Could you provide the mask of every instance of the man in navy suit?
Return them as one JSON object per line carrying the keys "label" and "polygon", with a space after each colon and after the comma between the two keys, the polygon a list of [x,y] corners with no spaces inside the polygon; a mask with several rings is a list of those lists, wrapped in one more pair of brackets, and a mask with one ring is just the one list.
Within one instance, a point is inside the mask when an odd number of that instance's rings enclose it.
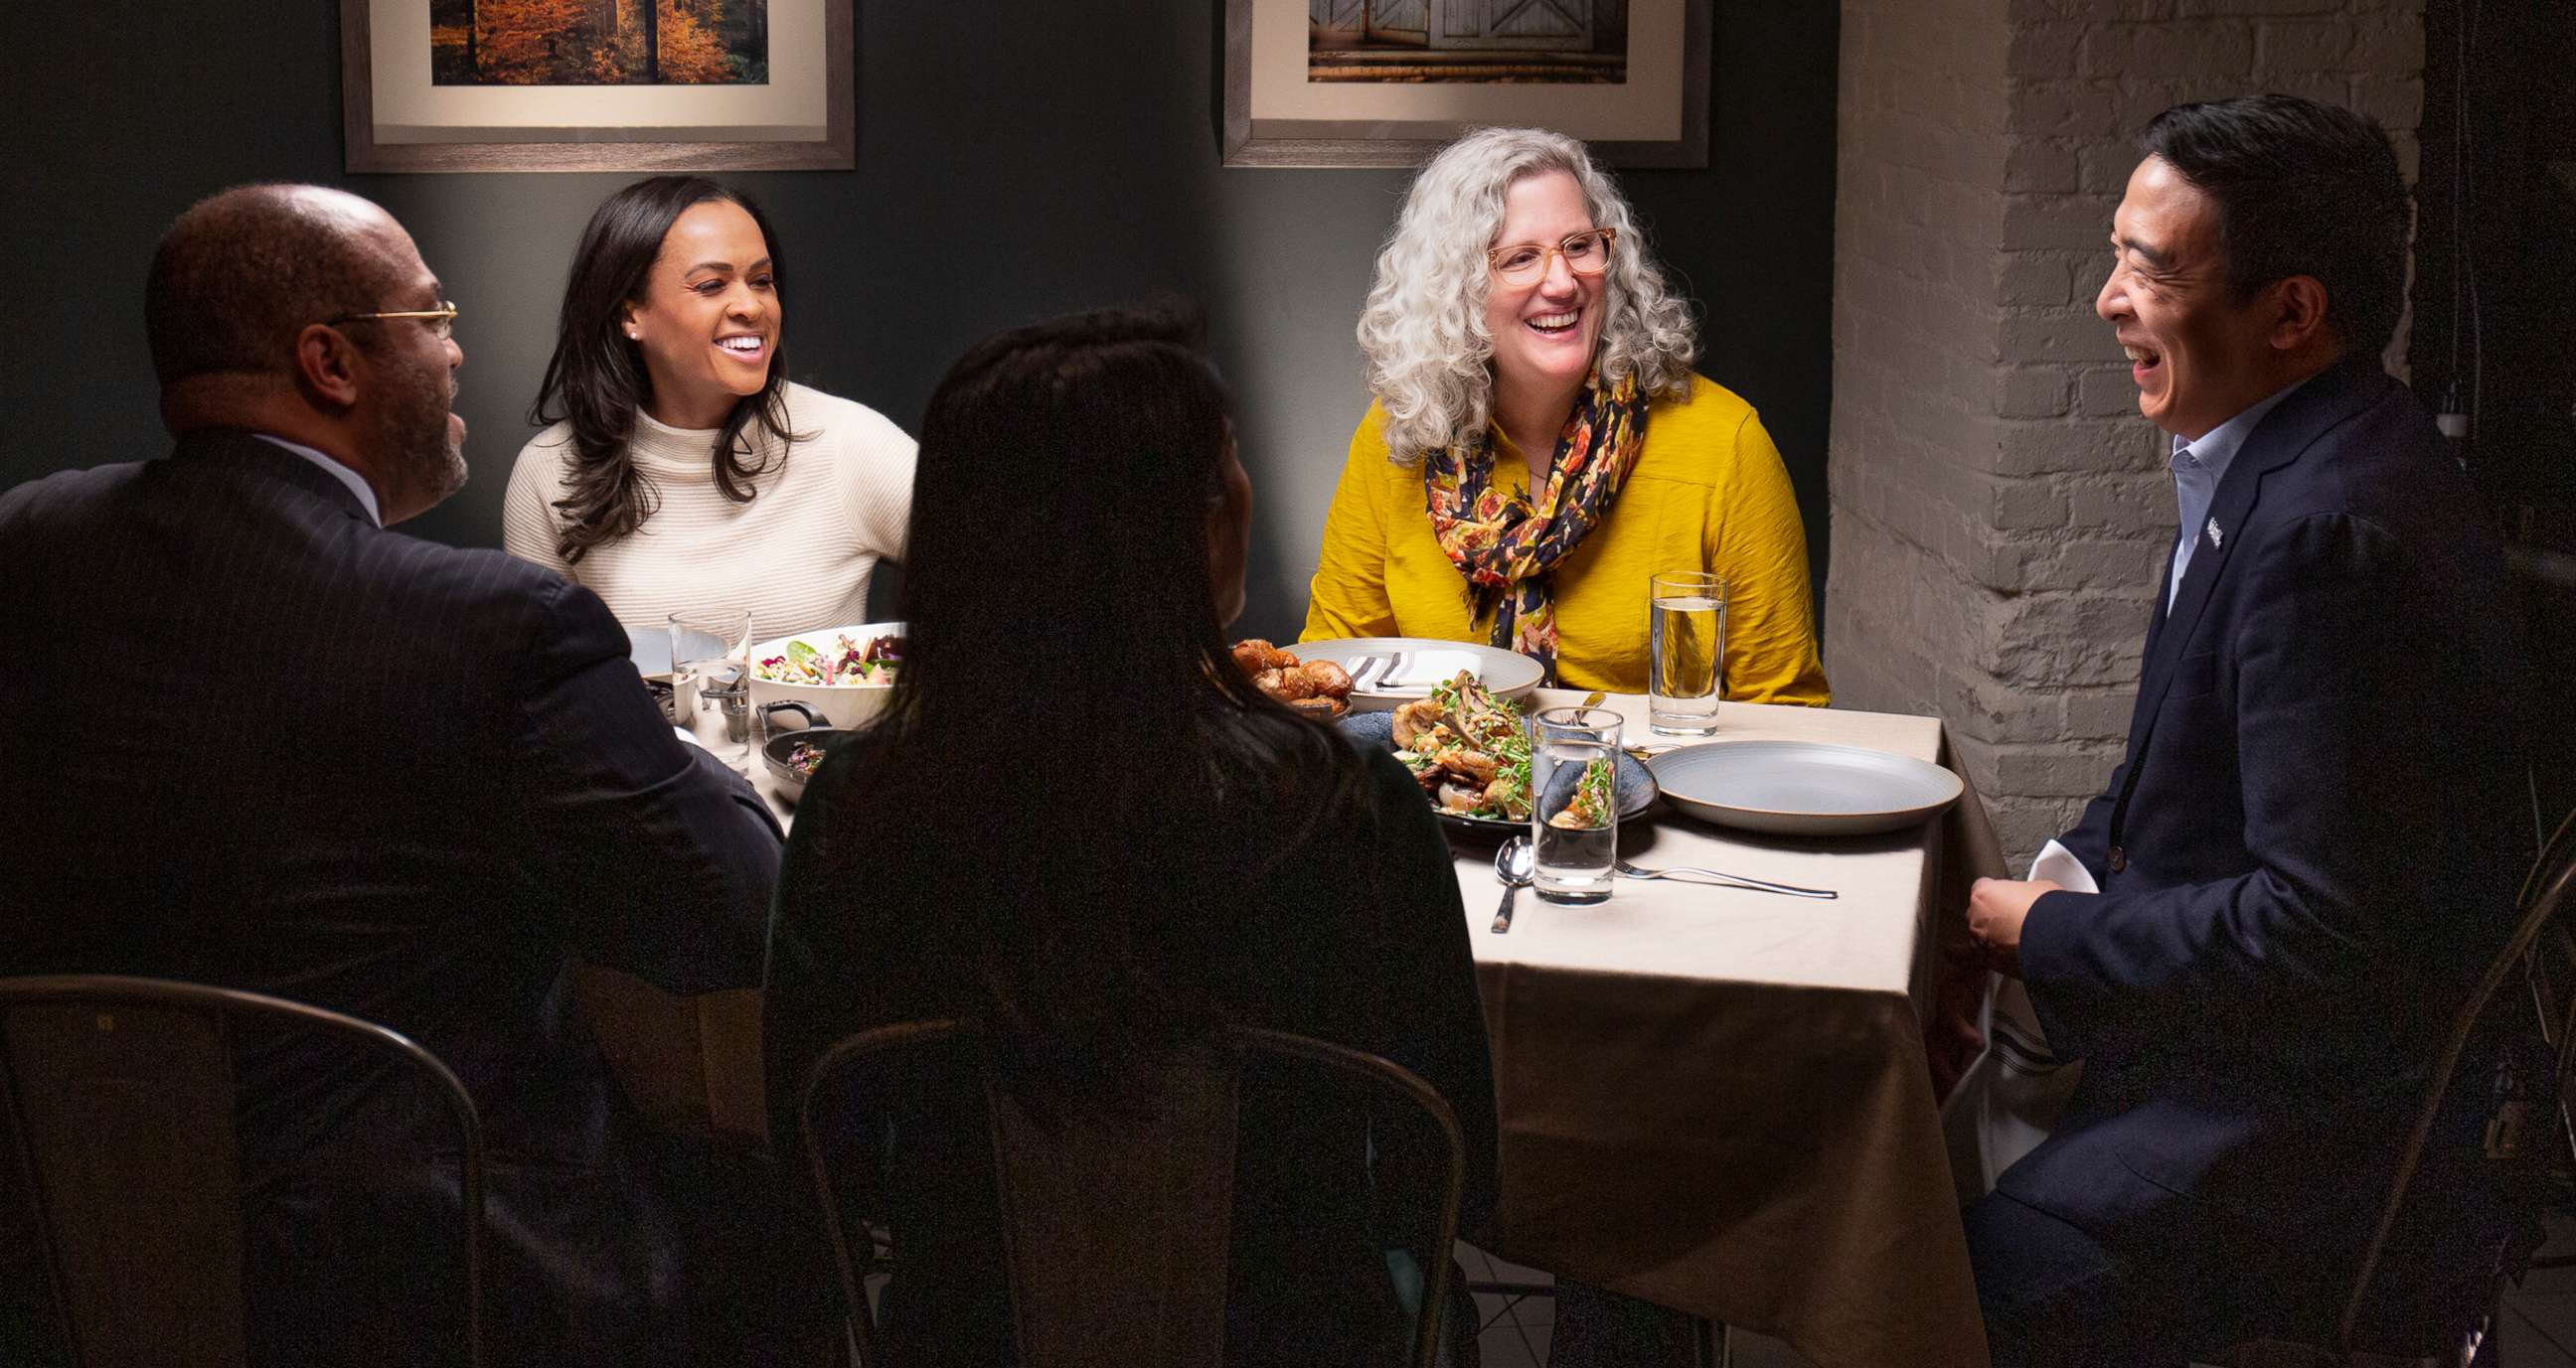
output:
{"label": "man in navy suit", "polygon": [[[1970,1240],[1996,1364],[2179,1364],[2187,1350],[2269,1335],[2317,1339],[2332,1330],[2445,1030],[2508,931],[2530,831],[2514,702],[2521,668],[2497,543],[2468,484],[2416,400],[2378,364],[2402,309],[2407,195],[2384,133],[2358,114],[2285,96],[2266,96],[2170,109],[2151,124],[2111,229],[2114,267],[2096,302],[2131,359],[2142,414],[2170,435],[2179,532],[2157,592],[2125,758],[2063,843],[2096,877],[2098,895],[2027,882],[1980,880],[1968,911],[1973,933],[2027,988],[2054,1051],[2086,1066],[2058,1128],[1968,1214]],[[2431,1288],[2437,1268],[2393,1269],[2391,1305]]]}
{"label": "man in navy suit", "polygon": [[[453,309],[401,226],[365,199],[308,185],[227,191],[188,210],[159,245],[146,291],[146,326],[173,450],[165,459],[63,472],[0,494],[0,633],[22,656],[0,676],[0,783],[13,797],[12,833],[0,847],[0,973],[107,972],[167,977],[273,993],[372,1019],[411,1036],[450,1065],[477,1102],[489,1156],[491,1286],[486,1341],[496,1364],[675,1363],[720,1350],[760,1262],[739,1246],[773,1238],[754,1201],[712,1186],[758,1173],[643,1132],[613,1087],[569,989],[573,957],[624,969],[679,993],[757,985],[781,838],[752,789],[702,751],[681,745],[636,678],[625,633],[593,593],[496,551],[456,550],[388,531],[464,483]],[[459,1281],[453,1148],[441,1116],[404,1078],[323,1041],[245,1035],[239,1067],[254,1361],[301,1364],[455,1362]],[[0,1288],[0,1346],[8,1342],[9,1289]]]}

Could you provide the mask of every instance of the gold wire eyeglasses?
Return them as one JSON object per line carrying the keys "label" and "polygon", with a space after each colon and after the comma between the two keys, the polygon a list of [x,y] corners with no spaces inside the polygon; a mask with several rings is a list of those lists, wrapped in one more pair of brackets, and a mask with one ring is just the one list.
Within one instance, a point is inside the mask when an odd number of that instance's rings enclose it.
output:
{"label": "gold wire eyeglasses", "polygon": [[440,306],[432,310],[384,311],[351,314],[324,320],[325,325],[336,325],[350,321],[404,319],[425,319],[436,338],[443,340],[451,339],[459,310],[454,301],[441,301]]}
{"label": "gold wire eyeglasses", "polygon": [[1495,275],[1509,285],[1527,285],[1546,276],[1551,257],[1562,257],[1571,273],[1581,276],[1599,276],[1609,267],[1616,230],[1604,226],[1572,234],[1553,245],[1528,243],[1496,248],[1487,254]]}

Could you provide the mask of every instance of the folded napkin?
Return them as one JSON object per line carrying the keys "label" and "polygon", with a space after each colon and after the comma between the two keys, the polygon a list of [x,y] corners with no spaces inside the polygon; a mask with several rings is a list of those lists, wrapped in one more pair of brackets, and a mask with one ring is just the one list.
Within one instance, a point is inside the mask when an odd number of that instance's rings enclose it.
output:
{"label": "folded napkin", "polygon": [[1438,685],[1452,680],[1462,669],[1482,679],[1482,659],[1472,653],[1460,651],[1397,652],[1384,669],[1366,681],[1364,690],[1374,692],[1426,692]]}
{"label": "folded napkin", "polygon": [[[1999,1174],[2046,1139],[2082,1072],[2080,1061],[2059,1061],[2051,1052],[2022,982],[1999,973],[1991,975],[1979,1025],[1987,1048],[1969,1067],[1944,1107],[1944,1124],[1957,1185],[1964,1202],[1991,1191]],[[2100,891],[2088,869],[2057,841],[2049,841],[2034,860],[2027,878],[2052,882],[2069,891],[2089,894]]]}
{"label": "folded napkin", "polygon": [[2057,840],[2047,842],[2035,858],[2027,876],[2028,880],[2054,882],[2067,891],[2091,894],[2100,892],[2098,886],[2087,868]]}

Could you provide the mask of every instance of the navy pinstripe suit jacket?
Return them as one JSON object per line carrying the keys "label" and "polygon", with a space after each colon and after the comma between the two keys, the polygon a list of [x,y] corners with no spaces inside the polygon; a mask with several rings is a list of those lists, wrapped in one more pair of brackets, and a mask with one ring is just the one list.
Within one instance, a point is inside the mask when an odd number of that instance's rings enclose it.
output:
{"label": "navy pinstripe suit jacket", "polygon": [[[347,489],[303,459],[240,431],[185,436],[167,459],[60,473],[0,494],[0,707],[9,719],[0,777],[21,820],[0,849],[0,973],[120,971],[273,992],[391,1025],[442,1057],[476,1097],[494,1159],[500,1361],[651,1361],[657,1308],[679,1295],[673,1193],[635,1162],[622,1112],[565,979],[573,957],[628,970],[675,992],[757,985],[779,832],[747,784],[675,737],[636,681],[624,632],[593,593],[496,551],[454,549],[376,528]],[[379,1235],[435,1204],[433,1117],[407,1089],[329,1050],[252,1039],[243,1048],[245,1173],[254,1199],[254,1276],[329,1288],[310,1326],[281,1299],[260,1320],[273,1354],[301,1361],[401,1360],[435,1339],[405,1300],[456,1300],[440,1277],[432,1224]]]}

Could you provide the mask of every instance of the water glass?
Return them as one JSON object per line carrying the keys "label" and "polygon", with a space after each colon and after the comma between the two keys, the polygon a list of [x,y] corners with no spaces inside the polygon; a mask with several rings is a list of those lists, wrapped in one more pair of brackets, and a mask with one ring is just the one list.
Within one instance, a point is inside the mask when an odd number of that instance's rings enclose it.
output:
{"label": "water glass", "polygon": [[1535,890],[1543,901],[1578,904],[1597,903],[1608,899],[1614,882],[1617,827],[1616,762],[1621,742],[1622,717],[1612,709],[1593,707],[1559,707],[1540,711],[1531,720]]}
{"label": "water glass", "polygon": [[1716,574],[1694,571],[1674,571],[1654,574],[1650,582],[1648,721],[1651,731],[1665,735],[1705,736],[1715,731],[1721,689],[1727,595],[1724,578]]}
{"label": "water glass", "polygon": [[676,706],[683,721],[719,759],[739,771],[748,771],[750,739],[748,696],[751,620],[748,610],[710,609],[669,614],[668,622]]}

